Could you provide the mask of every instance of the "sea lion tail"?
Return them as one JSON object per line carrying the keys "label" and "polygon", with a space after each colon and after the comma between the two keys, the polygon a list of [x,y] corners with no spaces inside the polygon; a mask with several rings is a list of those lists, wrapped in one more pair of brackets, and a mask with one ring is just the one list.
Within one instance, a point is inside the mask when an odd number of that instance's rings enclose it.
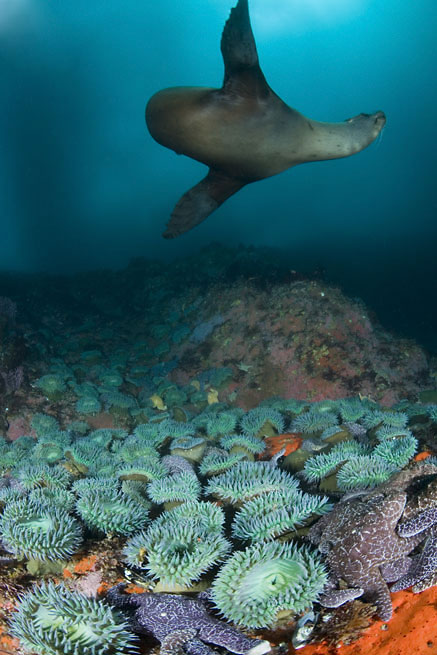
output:
{"label": "sea lion tail", "polygon": [[231,177],[213,169],[210,169],[208,175],[196,185],[190,189],[180,198],[173,211],[170,219],[163,234],[163,238],[174,238],[192,229],[204,220],[222,204],[226,200],[244,186],[246,182]]}

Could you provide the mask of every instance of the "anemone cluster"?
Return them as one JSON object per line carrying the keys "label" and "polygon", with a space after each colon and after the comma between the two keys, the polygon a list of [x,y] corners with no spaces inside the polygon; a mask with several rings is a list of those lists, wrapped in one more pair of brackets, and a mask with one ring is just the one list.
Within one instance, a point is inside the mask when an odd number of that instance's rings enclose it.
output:
{"label": "anemone cluster", "polygon": [[[294,428],[299,423],[305,432],[317,435],[322,442],[345,432],[348,438],[326,448],[322,452],[307,459],[304,465],[304,475],[309,482],[318,482],[335,473],[337,490],[345,491],[371,489],[384,482],[410,462],[417,451],[418,441],[407,426],[408,416],[403,412],[383,410],[368,403],[356,400],[348,402],[343,399],[337,408],[335,404],[321,411],[316,407],[297,417],[293,422]],[[349,419],[343,424],[339,426],[340,419]],[[331,425],[324,422],[327,418]]]}
{"label": "anemone cluster", "polygon": [[[144,407],[125,398],[119,368],[103,368],[95,383],[81,382],[59,365],[49,374],[59,376],[64,384],[55,393],[75,392],[84,417],[86,407],[103,403],[138,417],[133,430],[104,428],[91,430],[82,418],[62,427],[51,415],[34,414],[31,434],[10,443],[0,440],[0,467],[9,482],[0,487],[0,535],[4,548],[18,559],[47,562],[69,559],[87,539],[117,536],[123,539],[122,562],[162,591],[191,591],[201,585],[211,588],[211,600],[226,619],[248,629],[273,626],[279,616],[299,614],[317,601],[328,579],[322,556],[301,543],[302,530],[333,508],[327,497],[314,492],[312,485],[335,474],[338,490],[370,489],[407,465],[415,454],[418,444],[408,412],[403,408],[387,410],[370,401],[357,398],[311,403],[276,398],[248,412],[219,403],[210,404],[195,416]],[[13,632],[30,651],[50,655],[61,653],[118,655],[131,642],[122,622],[101,604],[72,594],[52,584],[40,586],[24,596],[12,624]],[[305,492],[297,477],[273,460],[259,459],[265,448],[264,437],[286,431],[301,433],[307,446],[303,477],[307,484]],[[84,352],[84,366],[99,366],[99,352]],[[162,386],[160,398],[171,398],[172,386]],[[81,618],[74,628],[71,617],[74,612]],[[432,405],[427,411],[431,422],[434,418]]]}

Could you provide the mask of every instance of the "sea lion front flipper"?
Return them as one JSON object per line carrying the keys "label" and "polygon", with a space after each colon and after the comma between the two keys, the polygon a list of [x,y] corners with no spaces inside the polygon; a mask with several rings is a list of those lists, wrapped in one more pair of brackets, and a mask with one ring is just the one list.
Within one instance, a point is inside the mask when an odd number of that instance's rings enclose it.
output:
{"label": "sea lion front flipper", "polygon": [[221,41],[221,50],[224,62],[225,72],[222,90],[224,93],[242,95],[253,97],[267,97],[271,92],[259,65],[258,55],[249,17],[248,0],[239,0],[236,6],[232,10],[223,30]]}
{"label": "sea lion front flipper", "polygon": [[243,187],[245,183],[213,169],[210,169],[208,175],[196,185],[190,189],[180,198],[173,211],[169,222],[163,235],[166,238],[174,238],[190,230],[199,224],[221,205],[224,201]]}

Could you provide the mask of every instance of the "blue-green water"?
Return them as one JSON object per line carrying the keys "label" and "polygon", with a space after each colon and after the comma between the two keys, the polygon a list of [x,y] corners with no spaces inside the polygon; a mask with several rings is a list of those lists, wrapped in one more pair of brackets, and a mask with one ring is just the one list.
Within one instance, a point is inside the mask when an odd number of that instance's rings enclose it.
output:
{"label": "blue-green water", "polygon": [[131,0],[100,3],[24,1],[4,4],[0,18],[0,68],[3,89],[0,105],[0,212],[2,219],[0,258],[2,269],[34,271],[72,271],[124,266],[132,256],[159,256],[165,259],[192,252],[213,240],[229,245],[240,243],[283,247],[293,269],[325,268],[327,277],[370,304],[387,326],[415,338],[435,350],[436,217],[435,181],[435,38],[437,19],[434,0],[411,2],[364,0],[315,0],[311,1],[251,0],[252,21],[262,68],[272,88],[289,104],[314,119],[337,122],[358,113],[384,109],[388,121],[381,140],[353,158],[300,167],[243,189],[196,230],[173,242],[165,242],[160,235],[177,198],[204,174],[204,166],[156,145],[145,129],[143,112],[147,99],[160,88],[176,85],[221,85],[223,68],[219,45],[222,28],[234,2],[227,0],[145,3]]}

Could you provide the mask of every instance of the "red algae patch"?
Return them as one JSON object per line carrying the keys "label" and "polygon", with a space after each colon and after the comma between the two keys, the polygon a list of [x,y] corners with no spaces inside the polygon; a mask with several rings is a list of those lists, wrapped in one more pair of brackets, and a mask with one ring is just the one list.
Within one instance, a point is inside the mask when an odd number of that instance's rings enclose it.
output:
{"label": "red algae patch", "polygon": [[289,650],[289,655],[296,653],[303,655],[413,655],[437,655],[437,623],[436,619],[437,597],[437,587],[433,587],[418,594],[408,591],[402,591],[392,594],[393,610],[393,618],[388,622],[376,621],[368,628],[360,639],[348,645],[330,646],[323,643],[307,646],[297,651],[290,645]]}
{"label": "red algae patch", "polygon": [[9,425],[8,429],[6,433],[6,438],[10,441],[14,441],[24,435],[30,434],[31,430],[28,419],[27,421],[24,417],[19,416],[14,418],[9,421]]}

